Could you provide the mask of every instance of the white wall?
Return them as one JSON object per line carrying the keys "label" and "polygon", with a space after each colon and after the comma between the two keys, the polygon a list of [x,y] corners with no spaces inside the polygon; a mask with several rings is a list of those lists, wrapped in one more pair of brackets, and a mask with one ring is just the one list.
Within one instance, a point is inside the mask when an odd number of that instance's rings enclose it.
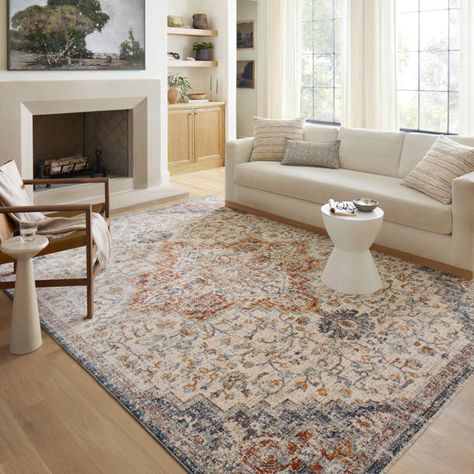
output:
{"label": "white wall", "polygon": [[[162,0],[146,0],[146,71],[7,71],[7,48],[5,39],[7,38],[7,0],[0,0],[0,88],[2,82],[11,81],[72,80],[85,79],[105,80],[116,79],[137,79],[141,78],[161,80],[162,99],[160,110],[155,111],[160,117],[160,126],[157,132],[160,137],[160,155],[155,158],[160,161],[162,170],[159,180],[162,184],[169,184],[169,175],[167,171],[167,106],[166,95],[167,91],[166,42],[166,17],[167,13],[166,2]],[[0,154],[3,146],[0,142]]]}
{"label": "white wall", "polygon": [[[255,89],[247,89],[241,88],[237,89],[237,135],[240,137],[253,136],[254,132],[253,127],[253,118],[257,115],[258,101],[257,83]],[[257,8],[257,2],[254,0],[237,0],[237,21],[255,19],[255,33],[254,37],[255,45],[255,49],[237,50],[237,60],[257,60],[257,49],[258,47],[256,31],[258,27]],[[258,72],[258,68],[256,63],[256,72]]]}

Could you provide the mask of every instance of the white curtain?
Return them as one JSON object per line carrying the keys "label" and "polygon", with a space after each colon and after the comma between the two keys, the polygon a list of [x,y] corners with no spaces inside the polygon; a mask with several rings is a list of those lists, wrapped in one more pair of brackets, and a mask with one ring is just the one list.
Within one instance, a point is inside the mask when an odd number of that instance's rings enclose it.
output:
{"label": "white curtain", "polygon": [[351,127],[384,129],[385,130],[399,130],[397,98],[397,19],[396,0],[346,0],[343,96],[343,124]]}
{"label": "white curtain", "polygon": [[301,62],[300,58],[301,38],[301,0],[258,0],[258,15],[259,21],[257,35],[257,48],[258,52],[257,69],[257,80],[259,95],[258,113],[261,117],[280,119],[289,119],[298,117],[300,112]]}
{"label": "white curtain", "polygon": [[459,133],[467,135],[474,135],[474,1],[470,0],[461,0],[460,7],[461,29],[461,37],[460,46],[461,50],[460,57],[460,91],[459,95],[460,107],[460,128]]}

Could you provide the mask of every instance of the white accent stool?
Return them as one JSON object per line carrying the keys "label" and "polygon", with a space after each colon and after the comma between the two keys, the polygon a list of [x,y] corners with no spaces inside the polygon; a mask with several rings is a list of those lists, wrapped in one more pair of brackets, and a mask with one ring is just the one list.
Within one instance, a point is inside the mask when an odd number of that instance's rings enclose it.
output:
{"label": "white accent stool", "polygon": [[32,352],[40,347],[42,343],[41,331],[36,294],[36,290],[32,258],[47,246],[49,242],[45,236],[36,235],[34,240],[30,241],[22,241],[20,237],[15,237],[7,240],[1,245],[0,250],[7,255],[17,260],[16,280],[15,287],[11,328],[10,352],[19,355]]}
{"label": "white accent stool", "polygon": [[364,212],[356,211],[356,215],[351,217],[337,216],[331,213],[328,203],[321,208],[324,225],[335,247],[328,261],[322,276],[323,282],[329,287],[339,292],[350,294],[369,294],[378,291],[383,285],[369,249],[377,236],[382,226],[384,213],[382,209],[378,208],[371,212]]}

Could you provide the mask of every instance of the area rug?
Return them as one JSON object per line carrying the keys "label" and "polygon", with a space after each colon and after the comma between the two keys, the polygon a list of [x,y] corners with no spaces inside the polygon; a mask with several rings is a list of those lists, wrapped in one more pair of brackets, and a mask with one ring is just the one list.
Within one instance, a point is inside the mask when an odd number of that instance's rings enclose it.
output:
{"label": "area rug", "polygon": [[[38,291],[43,327],[112,394],[187,470],[194,473],[376,473],[385,470],[423,429],[473,371],[473,322],[474,290],[469,282],[376,253],[375,258],[386,287],[371,296],[343,296],[323,286],[320,276],[332,249],[331,241],[322,236],[226,208],[218,198],[206,198],[113,220],[113,264],[110,272],[99,277],[96,284],[96,315],[92,321],[85,320],[85,295],[83,289],[47,289]],[[52,269],[66,269],[67,277],[81,272],[83,261],[77,251],[36,260],[37,275],[50,275]]]}

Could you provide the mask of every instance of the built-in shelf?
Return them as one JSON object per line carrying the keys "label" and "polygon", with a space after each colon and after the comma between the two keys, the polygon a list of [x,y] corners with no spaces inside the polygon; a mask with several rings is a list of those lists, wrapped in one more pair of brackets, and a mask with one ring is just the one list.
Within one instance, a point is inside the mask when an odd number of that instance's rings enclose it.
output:
{"label": "built-in shelf", "polygon": [[198,61],[176,60],[169,60],[168,62],[168,66],[171,67],[180,67],[203,68],[207,68],[218,67],[219,65],[218,61]]}
{"label": "built-in shelf", "polygon": [[183,102],[172,104],[168,104],[169,110],[177,110],[193,108],[210,108],[218,106],[222,106],[226,104],[224,101],[210,101],[212,102],[202,103],[189,103]]}
{"label": "built-in shelf", "polygon": [[205,30],[185,28],[168,27],[168,35],[192,36],[205,37],[214,37],[218,36],[218,30]]}

